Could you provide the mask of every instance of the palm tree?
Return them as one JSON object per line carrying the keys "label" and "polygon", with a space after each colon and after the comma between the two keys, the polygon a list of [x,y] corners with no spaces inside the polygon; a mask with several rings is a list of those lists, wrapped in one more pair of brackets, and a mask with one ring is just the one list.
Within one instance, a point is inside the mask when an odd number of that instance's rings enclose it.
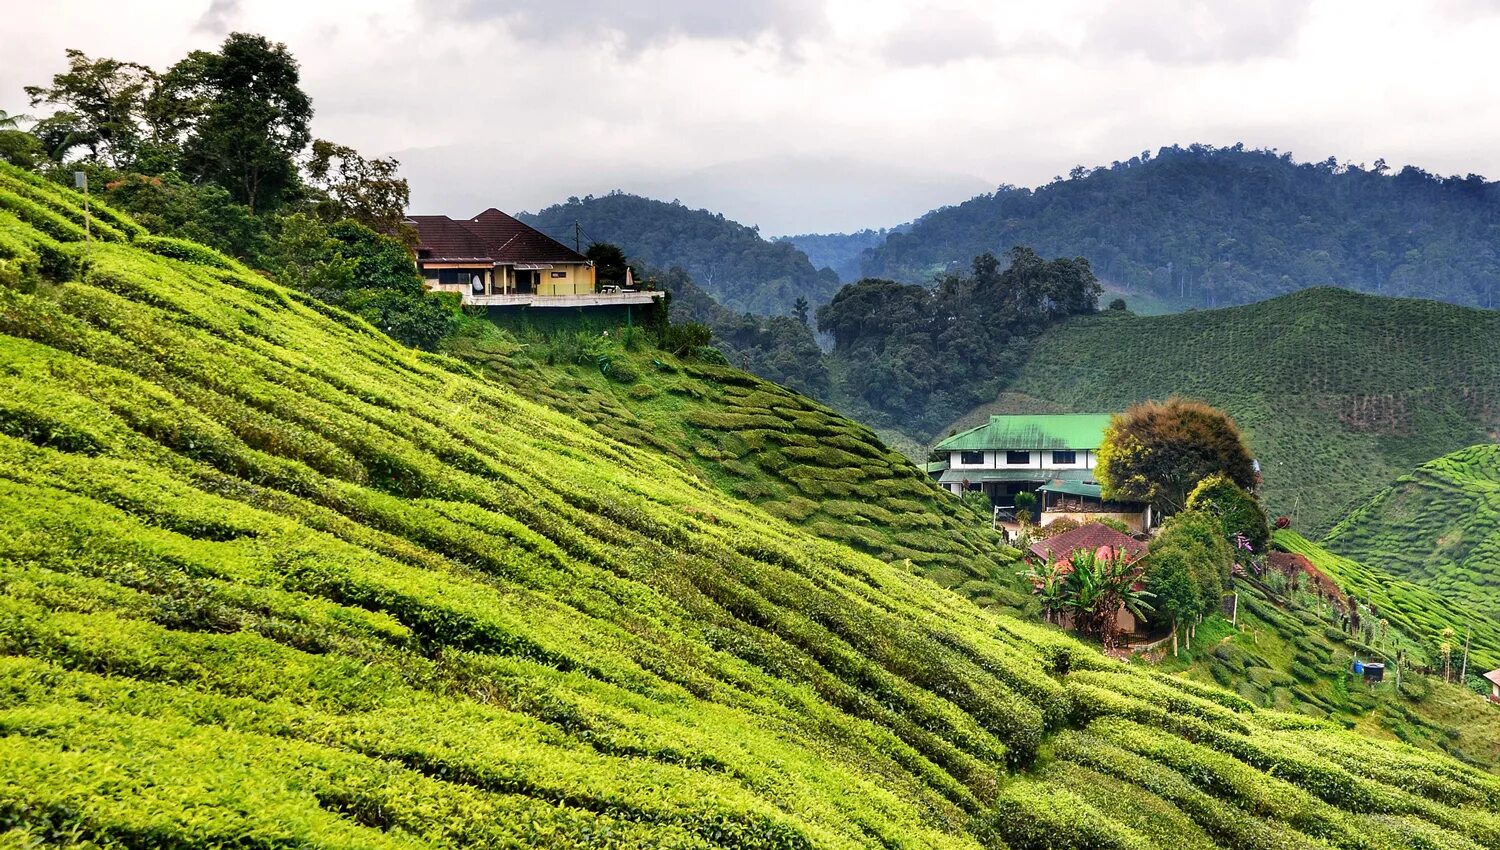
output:
{"label": "palm tree", "polygon": [[1049,557],[1047,561],[1041,564],[1034,564],[1021,574],[1032,586],[1041,608],[1044,620],[1049,623],[1058,624],[1061,613],[1068,607],[1068,576],[1063,564]]}
{"label": "palm tree", "polygon": [[1075,627],[1080,634],[1097,638],[1108,648],[1113,648],[1117,637],[1115,619],[1121,609],[1125,610],[1137,617],[1143,617],[1154,608],[1146,601],[1154,595],[1139,586],[1144,568],[1129,562],[1123,554],[1101,548],[1101,551],[1077,550],[1070,557],[1072,569],[1067,578],[1066,607],[1073,611]]}
{"label": "palm tree", "polygon": [[32,120],[30,116],[22,114],[13,115],[0,108],[0,130],[17,130],[21,129],[20,122]]}

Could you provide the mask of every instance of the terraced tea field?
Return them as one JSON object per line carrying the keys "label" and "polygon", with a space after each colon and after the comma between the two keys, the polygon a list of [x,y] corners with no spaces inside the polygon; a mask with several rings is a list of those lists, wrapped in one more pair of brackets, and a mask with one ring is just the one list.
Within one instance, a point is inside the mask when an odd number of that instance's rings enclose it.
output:
{"label": "terraced tea field", "polygon": [[1500,622],[1500,445],[1490,444],[1470,447],[1431,461],[1404,476],[1337,524],[1324,542],[1328,547],[1363,563],[1379,564],[1384,570],[1418,584],[1471,613],[1464,619],[1483,618]]}
{"label": "terraced tea field", "polygon": [[[530,398],[567,413],[622,442],[646,446],[680,459],[720,488],[814,534],[910,568],[983,604],[1019,610],[1028,598],[1017,592],[1018,552],[1005,546],[986,516],[950,496],[899,452],[888,447],[869,429],[796,392],[731,367],[663,358],[659,352],[613,349],[606,359],[615,367],[606,374],[593,363],[545,365],[546,338],[521,344],[502,332],[464,334],[449,344],[449,352],[482,368]],[[620,380],[622,361],[629,380]]]}
{"label": "terraced tea field", "polygon": [[1324,287],[1242,307],[1146,317],[1106,313],[1069,322],[1051,332],[1035,348],[1002,398],[953,423],[959,429],[975,424],[993,412],[1091,412],[1119,410],[1136,401],[1179,394],[1199,398],[1230,412],[1246,433],[1264,468],[1264,496],[1273,513],[1293,514],[1298,526],[1317,536],[1404,473],[1429,460],[1470,445],[1494,441],[1500,433],[1500,313],[1409,299],[1390,299]]}
{"label": "terraced tea field", "polygon": [[[0,839],[5,846],[323,848],[506,846],[744,848],[934,847],[1049,848],[1476,848],[1500,846],[1500,778],[1443,756],[1367,739],[1321,720],[1268,710],[1225,691],[1118,664],[1051,629],[995,613],[862,551],[817,536],[705,480],[705,467],[538,403],[470,362],[406,350],[361,322],[193,245],[152,238],[107,210],[91,252],[82,243],[78,197],[0,166]],[[706,436],[735,430],[705,420],[687,426]]]}

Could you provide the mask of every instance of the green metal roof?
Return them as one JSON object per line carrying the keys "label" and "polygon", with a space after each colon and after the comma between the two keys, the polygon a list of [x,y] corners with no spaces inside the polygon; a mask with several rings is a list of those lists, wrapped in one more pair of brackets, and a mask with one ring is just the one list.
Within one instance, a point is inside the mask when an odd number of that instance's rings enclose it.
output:
{"label": "green metal roof", "polygon": [[1092,484],[1079,481],[1053,480],[1037,489],[1043,491],[1090,498],[1102,499],[1102,486],[1096,483]]}
{"label": "green metal roof", "polygon": [[937,474],[949,468],[949,461],[936,461],[925,463],[925,471],[929,474]]}
{"label": "green metal roof", "polygon": [[1093,479],[1093,470],[1063,470],[1017,469],[1000,470],[988,469],[947,469],[937,481],[941,484],[961,483],[965,481],[976,483],[1023,481],[1056,481],[1060,480],[1083,481]]}
{"label": "green metal roof", "polygon": [[951,436],[935,445],[935,450],[948,451],[975,450],[1097,450],[1103,441],[1103,435],[1110,418],[1109,414],[1057,414],[1051,415],[992,415],[986,424]]}

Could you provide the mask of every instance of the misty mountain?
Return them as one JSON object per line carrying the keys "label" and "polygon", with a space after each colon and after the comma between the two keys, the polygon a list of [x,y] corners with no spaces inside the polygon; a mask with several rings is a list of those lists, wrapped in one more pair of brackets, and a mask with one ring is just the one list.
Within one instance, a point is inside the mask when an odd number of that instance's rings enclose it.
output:
{"label": "misty mountain", "polygon": [[887,236],[893,229],[865,229],[852,233],[802,234],[779,237],[777,241],[787,242],[795,246],[806,254],[811,262],[818,268],[832,268],[843,282],[853,282],[859,278],[863,255],[884,242]]}
{"label": "misty mountain", "polygon": [[1133,292],[1169,300],[1182,308],[1238,305],[1313,286],[1331,285],[1375,294],[1431,298],[1469,306],[1495,307],[1500,295],[1500,187],[1477,175],[1441,177],[1410,166],[1392,174],[1381,160],[1369,167],[1335,162],[1297,163],[1288,152],[1195,146],[1166,148],[1096,169],[1075,168],[1070,176],[1034,190],[1006,186],[953,207],[933,211],[874,248],[860,269],[863,275],[926,283],[934,274],[962,266],[978,253],[1028,244],[1044,255],[1086,256],[1101,279]]}
{"label": "misty mountain", "polygon": [[798,297],[806,298],[814,307],[828,302],[839,287],[838,275],[831,270],[818,271],[799,248],[787,242],[772,242],[761,237],[758,230],[728,219],[721,214],[619,192],[602,196],[576,197],[533,214],[523,213],[517,217],[567,244],[616,243],[637,263],[664,268],[679,266],[727,309],[767,315],[788,315]]}

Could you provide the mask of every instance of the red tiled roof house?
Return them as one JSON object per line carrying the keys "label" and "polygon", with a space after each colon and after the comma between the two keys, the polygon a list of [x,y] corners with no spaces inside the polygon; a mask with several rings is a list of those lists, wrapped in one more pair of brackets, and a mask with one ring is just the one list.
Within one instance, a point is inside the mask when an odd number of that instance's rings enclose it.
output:
{"label": "red tiled roof house", "polygon": [[[1148,555],[1148,545],[1128,535],[1097,522],[1091,522],[1032,543],[1027,552],[1027,557],[1038,562],[1054,561],[1066,572],[1071,572],[1071,560],[1076,552],[1088,551],[1105,558],[1123,557],[1127,563],[1133,564]],[[1135,633],[1139,624],[1131,612],[1122,608],[1115,615],[1115,628],[1122,633]],[[1065,613],[1060,625],[1065,628],[1072,628],[1071,616]]]}
{"label": "red tiled roof house", "polygon": [[497,209],[491,208],[469,219],[456,220],[442,215],[409,216],[407,222],[417,231],[416,262],[429,289],[459,293],[465,304],[496,306],[539,306],[580,307],[625,304],[651,304],[661,293],[619,291],[604,293],[597,291],[594,263],[584,255]]}

